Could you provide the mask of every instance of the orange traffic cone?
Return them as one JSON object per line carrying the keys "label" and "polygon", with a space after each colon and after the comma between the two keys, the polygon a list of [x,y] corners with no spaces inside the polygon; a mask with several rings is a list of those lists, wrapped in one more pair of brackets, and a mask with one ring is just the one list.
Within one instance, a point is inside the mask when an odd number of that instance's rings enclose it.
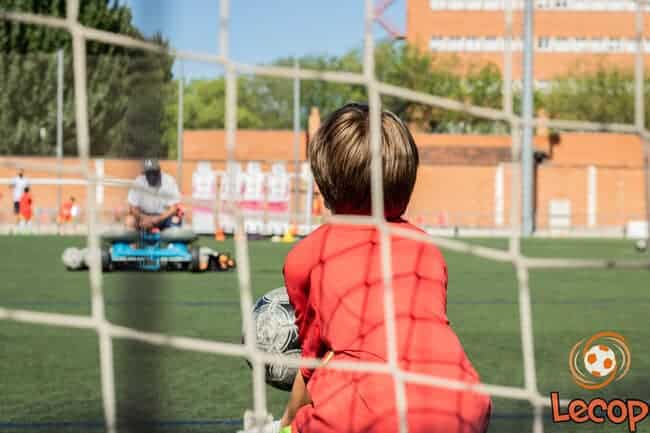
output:
{"label": "orange traffic cone", "polygon": [[220,228],[216,230],[215,235],[214,237],[216,241],[225,241],[225,236],[224,232],[222,228]]}

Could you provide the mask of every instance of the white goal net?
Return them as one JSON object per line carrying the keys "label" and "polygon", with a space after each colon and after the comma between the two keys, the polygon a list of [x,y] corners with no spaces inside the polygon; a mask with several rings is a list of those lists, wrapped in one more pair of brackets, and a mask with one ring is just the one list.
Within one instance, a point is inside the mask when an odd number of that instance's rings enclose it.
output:
{"label": "white goal net", "polygon": [[[76,128],[79,166],[65,168],[65,173],[87,180],[87,235],[92,313],[88,316],[48,313],[0,307],[0,319],[49,326],[96,330],[99,340],[102,397],[106,432],[118,432],[113,347],[113,339],[124,339],[183,350],[245,358],[251,363],[253,379],[253,411],[260,422],[268,417],[264,363],[319,367],[320,359],[297,359],[263,353],[256,348],[254,338],[247,338],[245,345],[143,331],[111,323],[106,317],[100,253],[100,236],[97,216],[101,210],[96,199],[96,185],[103,183],[115,185],[90,169],[90,157],[86,56],[87,42],[92,41],[157,52],[166,52],[178,59],[194,60],[222,66],[225,70],[226,86],[225,127],[228,161],[235,161],[238,98],[236,85],[238,74],[248,74],[288,79],[317,80],[366,86],[369,104],[372,158],[372,217],[332,216],[329,221],[350,224],[374,224],[380,233],[383,273],[385,317],[389,358],[385,364],[357,362],[331,361],[327,368],[391,375],[394,380],[396,405],[400,416],[399,432],[408,432],[405,384],[412,383],[455,389],[470,389],[497,397],[528,401],[534,410],[532,432],[543,432],[543,409],[550,405],[549,397],[539,393],[535,357],[535,342],[533,336],[529,271],[537,269],[575,268],[643,268],[649,265],[648,260],[615,261],[594,259],[537,258],[524,255],[520,247],[520,232],[521,158],[520,131],[527,126],[543,126],[560,130],[585,131],[610,131],[639,135],[646,149],[646,171],[650,134],[644,124],[643,87],[643,65],[642,50],[638,48],[636,74],[636,123],[630,125],[527,118],[515,114],[512,101],[511,78],[506,61],[504,109],[485,108],[384,83],[375,78],[374,41],[375,7],[372,0],[365,0],[364,62],[362,72],[323,71],[244,64],[231,59],[229,33],[230,13],[229,0],[220,0],[219,53],[203,53],[168,49],[127,36],[86,27],[79,22],[79,0],[67,0],[67,16],[63,18],[0,10],[0,19],[66,30],[72,37]],[[400,98],[445,110],[460,111],[475,117],[508,124],[512,133],[512,199],[509,249],[502,250],[445,238],[433,238],[390,226],[384,218],[380,132],[381,96]],[[470,385],[464,382],[409,372],[398,367],[395,306],[392,288],[391,249],[390,237],[394,235],[434,244],[442,248],[512,265],[516,270],[524,380],[523,388],[485,383]],[[236,239],[235,250],[241,312],[246,333],[253,336],[254,328],[251,313],[254,300],[252,289],[248,246],[242,213],[233,202]],[[512,4],[505,11],[510,34],[506,36],[506,56],[510,55],[512,35]],[[643,6],[639,4],[637,14],[637,43],[640,47],[643,40]],[[36,169],[57,172],[58,167],[41,164]]]}

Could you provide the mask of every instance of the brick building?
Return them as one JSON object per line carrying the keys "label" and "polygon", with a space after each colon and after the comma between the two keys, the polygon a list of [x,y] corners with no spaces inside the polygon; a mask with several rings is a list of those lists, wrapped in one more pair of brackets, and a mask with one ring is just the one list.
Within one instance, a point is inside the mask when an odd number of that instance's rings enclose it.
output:
{"label": "brick building", "polygon": [[[579,65],[586,68],[593,68],[603,63],[632,68],[636,49],[635,20],[635,0],[535,0],[535,79],[542,83],[567,72]],[[406,40],[440,56],[457,56],[462,66],[491,62],[503,68],[503,58],[505,27],[504,11],[505,0],[407,0]],[[522,0],[513,0],[513,78],[520,81],[522,74]],[[650,52],[650,18],[646,7],[644,23],[644,52]],[[646,55],[646,66],[650,61]]]}

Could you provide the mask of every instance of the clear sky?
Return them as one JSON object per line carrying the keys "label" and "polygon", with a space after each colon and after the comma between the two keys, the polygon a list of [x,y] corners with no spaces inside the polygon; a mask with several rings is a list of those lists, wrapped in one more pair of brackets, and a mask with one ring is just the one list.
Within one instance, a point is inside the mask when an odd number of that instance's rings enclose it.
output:
{"label": "clear sky", "polygon": [[[364,0],[231,0],[231,39],[230,43],[231,57],[240,62],[253,63],[264,63],[279,57],[298,56],[309,54],[340,54],[350,49],[361,46],[364,26]],[[135,25],[147,36],[160,31],[172,46],[179,49],[214,53],[218,52],[219,0],[121,0],[132,7]],[[189,78],[206,78],[222,73],[217,66],[192,62],[184,64],[185,76]],[[385,15],[400,32],[405,30],[405,0],[397,0],[387,11]],[[388,35],[377,25],[375,35],[380,39]]]}

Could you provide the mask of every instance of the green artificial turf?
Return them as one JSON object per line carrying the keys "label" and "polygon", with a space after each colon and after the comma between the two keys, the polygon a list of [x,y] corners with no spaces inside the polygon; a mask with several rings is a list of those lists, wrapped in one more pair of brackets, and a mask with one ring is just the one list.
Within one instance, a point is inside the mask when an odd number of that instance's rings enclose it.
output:
{"label": "green artificial turf", "polygon": [[[650,400],[650,360],[645,352],[649,340],[650,272],[646,270],[541,270],[531,272],[532,307],[538,388],[544,394],[559,390],[562,398],[626,397]],[[252,407],[251,373],[243,359],[162,348],[116,338],[113,343],[120,432],[235,432],[244,410]],[[0,321],[0,432],[103,432],[98,340],[96,332]],[[237,273],[105,273],[103,280],[107,316],[112,322],[138,329],[227,342],[239,342],[242,335]],[[450,320],[485,383],[522,387],[524,382],[517,286],[513,266],[445,251],[450,277],[448,307]],[[66,246],[83,246],[83,238],[22,236],[0,238],[0,307],[85,315],[90,315],[90,292],[87,272],[66,272],[59,257]],[[614,330],[627,337],[632,353],[632,368],[628,377],[599,393],[582,391],[571,380],[568,369],[568,352],[577,341],[603,330]],[[524,242],[523,251],[529,255],[548,257],[639,258],[631,241],[609,240],[534,240]],[[282,263],[290,246],[262,241],[249,242],[252,286],[256,296],[282,285]],[[531,432],[531,412],[529,402],[495,398],[491,432]],[[544,415],[545,431],[626,432],[625,425],[552,425],[549,414]],[[288,394],[268,388],[268,409],[279,417]],[[232,244],[203,239],[201,244],[233,251]],[[508,245],[503,239],[474,241],[501,249]],[[650,421],[644,422],[637,431],[650,431]]]}

